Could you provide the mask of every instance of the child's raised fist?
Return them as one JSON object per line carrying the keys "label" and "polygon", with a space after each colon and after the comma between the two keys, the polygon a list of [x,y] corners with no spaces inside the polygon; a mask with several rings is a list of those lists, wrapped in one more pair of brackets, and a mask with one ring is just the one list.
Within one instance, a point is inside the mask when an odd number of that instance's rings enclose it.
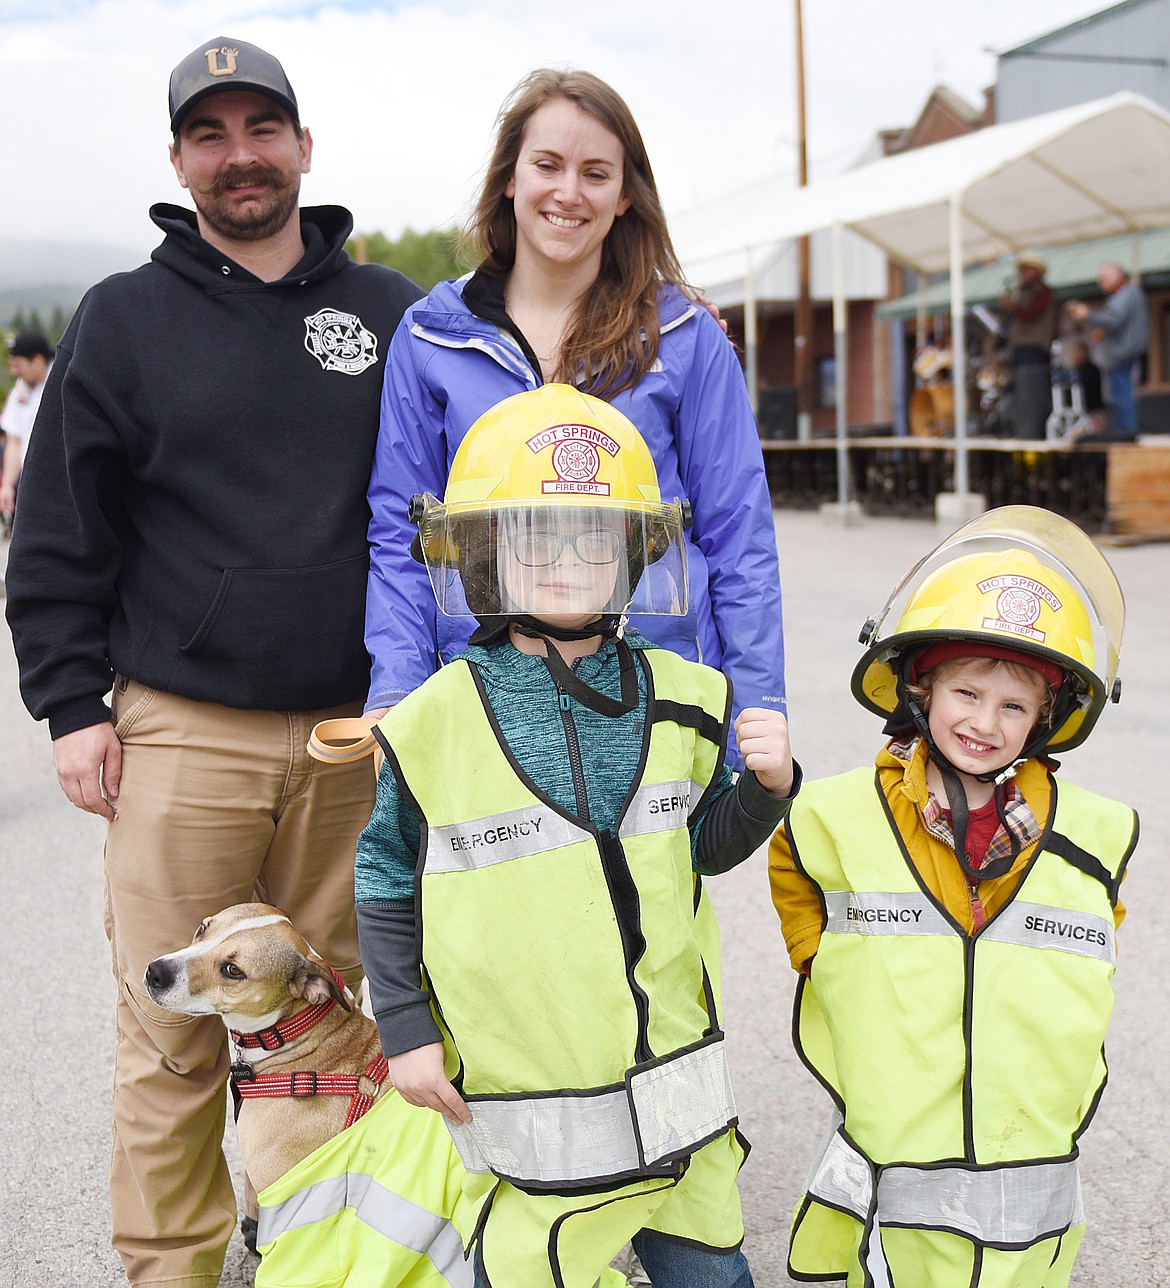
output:
{"label": "child's raised fist", "polygon": [[737,742],[747,768],[752,771],[761,785],[775,797],[783,799],[790,795],[793,779],[793,765],[786,717],[778,711],[761,708],[745,708],[735,720],[734,726]]}

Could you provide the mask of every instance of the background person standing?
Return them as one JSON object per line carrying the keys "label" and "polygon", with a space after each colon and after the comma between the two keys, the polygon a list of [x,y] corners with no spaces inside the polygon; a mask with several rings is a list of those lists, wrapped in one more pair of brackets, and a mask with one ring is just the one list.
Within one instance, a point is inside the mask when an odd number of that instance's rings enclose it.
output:
{"label": "background person standing", "polygon": [[16,493],[29,439],[39,408],[47,377],[52,366],[54,352],[46,337],[38,332],[19,332],[8,347],[8,363],[10,372],[16,381],[0,414],[0,427],[6,435],[0,481],[0,515],[10,520],[14,513]]}
{"label": "background person standing", "polygon": [[1013,383],[1012,416],[1015,437],[1029,439],[1044,438],[1046,420],[1052,409],[1050,351],[1056,332],[1056,312],[1052,292],[1045,281],[1046,263],[1035,256],[1020,256],[1017,261],[1018,286],[1000,299],[1000,310],[1008,322],[1007,336],[1014,377]]}
{"label": "background person standing", "polygon": [[1106,261],[1098,271],[1098,283],[1107,297],[1100,309],[1094,309],[1082,301],[1069,306],[1070,315],[1077,321],[1101,331],[1106,380],[1112,411],[1112,439],[1133,440],[1139,431],[1135,390],[1138,363],[1148,349],[1149,337],[1148,309],[1143,293],[1118,264]]}
{"label": "background person standing", "polygon": [[49,724],[59,782],[75,806],[106,818],[106,921],[119,987],[111,1188],[114,1243],[132,1285],[214,1288],[235,1219],[235,1198],[222,1150],[229,1051],[219,1017],[183,1018],[155,1007],[142,988],[146,963],[189,939],[203,917],[229,904],[259,898],[280,906],[353,987],[361,977],[353,900],[353,855],[374,798],[368,766],[320,767],[305,752],[309,730],[323,717],[358,714],[369,681],[362,629],[367,566],[365,490],[375,438],[385,345],[417,289],[391,269],[352,264],[343,248],[353,220],[341,207],[298,208],[301,178],[311,167],[312,141],[280,62],[257,47],[218,36],[197,48],[175,68],[170,80],[171,163],[197,209],[158,205],[150,213],[165,235],[148,265],[98,284],[84,299],[62,341],[26,467],[8,572],[9,610],[26,706]]}

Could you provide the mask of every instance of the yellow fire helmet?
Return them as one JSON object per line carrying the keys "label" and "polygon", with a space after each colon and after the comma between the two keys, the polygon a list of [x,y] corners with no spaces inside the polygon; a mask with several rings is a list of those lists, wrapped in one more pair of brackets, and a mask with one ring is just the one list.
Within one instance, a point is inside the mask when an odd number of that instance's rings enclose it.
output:
{"label": "yellow fire helmet", "polygon": [[412,498],[410,516],[420,529],[416,548],[425,562],[440,611],[449,615],[557,615],[642,613],[685,615],[688,597],[683,529],[690,522],[687,502],[663,503],[650,450],[634,426],[616,407],[566,385],[551,384],[507,398],[489,409],[471,426],[454,456],[443,502],[429,494]]}
{"label": "yellow fire helmet", "polygon": [[989,511],[955,531],[900,580],[879,615],[865,623],[860,639],[868,648],[853,672],[851,689],[860,704],[879,715],[892,715],[898,707],[907,663],[925,647],[946,641],[971,641],[972,655],[1009,649],[1057,664],[1066,680],[1045,749],[1056,753],[1077,746],[1086,739],[1108,698],[1119,700],[1118,662],[1125,615],[1124,598],[1115,574],[1102,554],[1075,524],[1049,511],[1029,506],[1008,506]]}

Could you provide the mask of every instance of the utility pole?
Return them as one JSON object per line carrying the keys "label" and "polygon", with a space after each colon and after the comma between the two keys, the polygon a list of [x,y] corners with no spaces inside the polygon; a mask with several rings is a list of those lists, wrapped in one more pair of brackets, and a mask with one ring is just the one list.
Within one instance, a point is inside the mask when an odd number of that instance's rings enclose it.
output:
{"label": "utility pole", "polygon": [[[811,423],[815,402],[815,387],[813,367],[813,312],[810,291],[810,238],[806,235],[798,238],[798,289],[794,315],[795,374],[798,416],[798,437],[805,439],[811,436]],[[808,185],[802,4],[802,0],[794,0],[795,14],[795,52],[796,56],[798,184],[802,188]]]}

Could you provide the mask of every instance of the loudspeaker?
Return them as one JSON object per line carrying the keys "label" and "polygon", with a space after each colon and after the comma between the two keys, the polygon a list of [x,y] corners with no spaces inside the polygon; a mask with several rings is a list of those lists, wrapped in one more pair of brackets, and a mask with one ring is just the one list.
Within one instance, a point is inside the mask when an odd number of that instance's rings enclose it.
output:
{"label": "loudspeaker", "polygon": [[766,440],[794,440],[797,436],[797,390],[793,388],[774,388],[761,391],[759,395],[758,428],[760,438]]}

